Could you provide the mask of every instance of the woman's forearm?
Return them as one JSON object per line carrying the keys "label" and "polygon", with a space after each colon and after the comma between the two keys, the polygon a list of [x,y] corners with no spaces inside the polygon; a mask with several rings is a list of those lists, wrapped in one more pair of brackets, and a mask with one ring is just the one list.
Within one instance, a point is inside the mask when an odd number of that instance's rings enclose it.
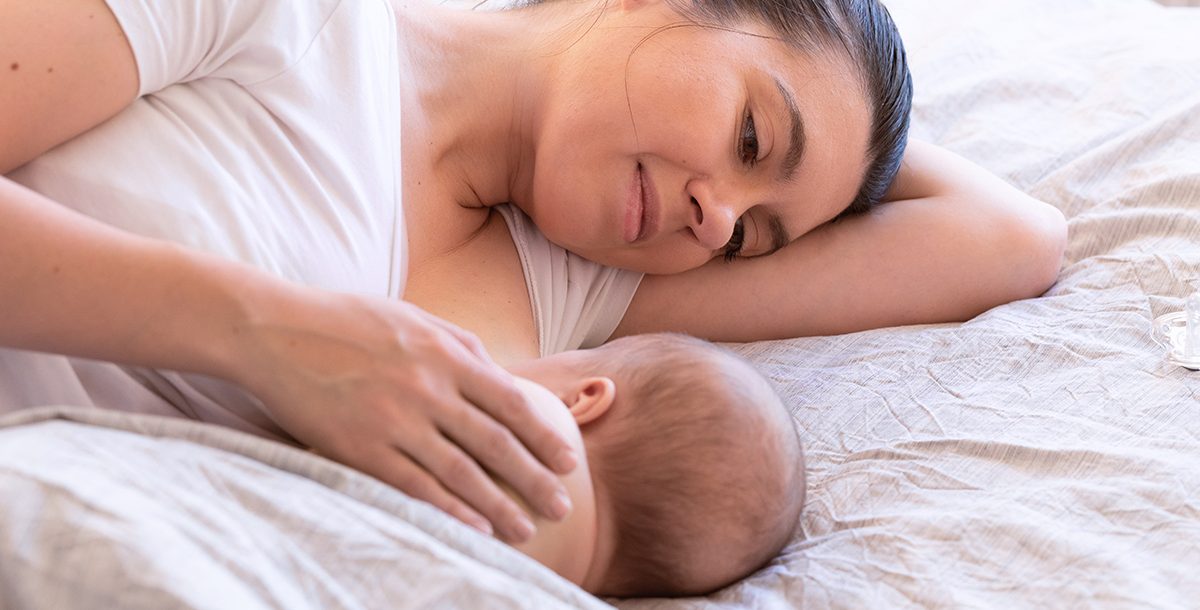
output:
{"label": "woman's forearm", "polygon": [[0,180],[0,345],[11,347],[228,377],[233,365],[228,359],[248,299],[260,298],[270,290],[283,288],[283,283],[258,270],[163,242],[128,234],[76,213],[5,178]]}

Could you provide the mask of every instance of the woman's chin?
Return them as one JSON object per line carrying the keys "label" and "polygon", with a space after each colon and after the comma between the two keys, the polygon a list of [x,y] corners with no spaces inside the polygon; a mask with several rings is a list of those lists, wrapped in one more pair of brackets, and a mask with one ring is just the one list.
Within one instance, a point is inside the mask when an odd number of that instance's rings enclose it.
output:
{"label": "woman's chin", "polygon": [[703,266],[709,259],[690,260],[686,257],[674,257],[650,250],[640,249],[630,249],[626,250],[609,250],[590,252],[578,249],[575,253],[594,262],[610,267],[614,267],[652,275],[670,275],[684,272]]}

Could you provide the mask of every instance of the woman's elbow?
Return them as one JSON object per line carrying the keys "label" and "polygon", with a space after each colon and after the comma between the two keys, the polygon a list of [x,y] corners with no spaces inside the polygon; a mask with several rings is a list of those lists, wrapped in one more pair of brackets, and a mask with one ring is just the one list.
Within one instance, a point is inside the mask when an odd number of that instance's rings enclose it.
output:
{"label": "woman's elbow", "polygon": [[1060,210],[1041,201],[1031,200],[1029,209],[1011,228],[1009,244],[1014,258],[1020,264],[1014,268],[1014,290],[1019,293],[1019,298],[1034,298],[1042,295],[1057,281],[1062,265],[1068,234],[1066,219]]}

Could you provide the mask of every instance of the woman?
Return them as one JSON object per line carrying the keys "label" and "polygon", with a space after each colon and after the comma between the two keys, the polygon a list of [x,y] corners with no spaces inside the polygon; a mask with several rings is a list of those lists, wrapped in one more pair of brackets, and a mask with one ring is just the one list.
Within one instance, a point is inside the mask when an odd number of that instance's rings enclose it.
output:
{"label": "woman", "polygon": [[[909,86],[900,43],[883,8],[869,0],[698,1],[691,5],[661,0],[564,1],[500,13],[478,13],[379,0],[133,2],[93,0],[70,4],[0,3],[0,174],[0,287],[5,315],[0,323],[1,409],[64,402],[159,412],[170,408],[207,420],[295,439],[513,542],[529,539],[533,525],[484,473],[491,470],[546,516],[561,518],[570,508],[553,473],[570,472],[578,457],[524,402],[496,363],[537,355],[538,341],[516,246],[491,208],[511,202],[552,242],[597,263],[626,269],[614,283],[637,288],[606,302],[612,336],[677,329],[710,339],[744,341],[968,318],[995,304],[1041,293],[1056,275],[1066,232],[1061,216],[948,153],[915,142],[905,151]],[[524,217],[508,213],[515,234]]]}

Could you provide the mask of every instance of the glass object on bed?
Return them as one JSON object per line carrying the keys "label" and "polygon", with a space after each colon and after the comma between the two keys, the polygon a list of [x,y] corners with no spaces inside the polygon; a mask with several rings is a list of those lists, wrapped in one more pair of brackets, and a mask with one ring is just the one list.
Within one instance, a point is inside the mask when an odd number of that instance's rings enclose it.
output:
{"label": "glass object on bed", "polygon": [[[1155,320],[1155,338],[1167,348],[1169,362],[1195,371],[1200,370],[1200,289],[1186,299],[1185,310],[1161,316]],[[1192,282],[1193,287],[1198,287],[1196,282]]]}
{"label": "glass object on bed", "polygon": [[1189,358],[1200,358],[1200,291],[1196,291],[1187,300],[1185,311],[1186,316],[1184,351],[1185,356]]}

